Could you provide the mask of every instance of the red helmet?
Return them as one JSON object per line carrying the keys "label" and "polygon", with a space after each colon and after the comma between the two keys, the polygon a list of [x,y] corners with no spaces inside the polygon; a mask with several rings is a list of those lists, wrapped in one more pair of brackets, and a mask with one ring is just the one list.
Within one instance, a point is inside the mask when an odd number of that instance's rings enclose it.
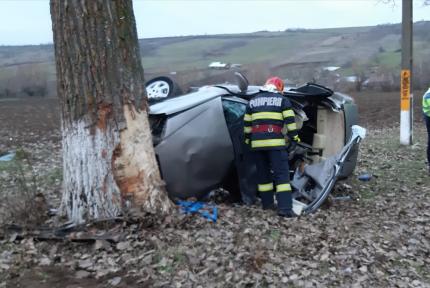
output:
{"label": "red helmet", "polygon": [[266,81],[265,85],[274,85],[277,91],[282,92],[284,89],[284,83],[282,79],[278,77],[271,77]]}

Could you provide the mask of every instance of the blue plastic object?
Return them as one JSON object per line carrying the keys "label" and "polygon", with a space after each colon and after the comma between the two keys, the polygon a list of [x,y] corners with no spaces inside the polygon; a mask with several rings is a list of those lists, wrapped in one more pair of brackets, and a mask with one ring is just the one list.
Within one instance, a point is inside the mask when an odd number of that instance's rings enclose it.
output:
{"label": "blue plastic object", "polygon": [[0,161],[4,161],[4,162],[13,160],[13,159],[15,156],[15,152],[10,152],[12,153],[9,153],[0,157]]}
{"label": "blue plastic object", "polygon": [[197,213],[201,215],[203,217],[214,222],[218,221],[217,220],[218,212],[217,206],[211,205],[201,202],[182,201],[178,201],[178,204],[181,208],[183,213],[188,214],[193,214]]}
{"label": "blue plastic object", "polygon": [[363,181],[370,181],[372,179],[372,175],[370,174],[366,174],[368,173],[364,174],[358,176],[358,180]]}

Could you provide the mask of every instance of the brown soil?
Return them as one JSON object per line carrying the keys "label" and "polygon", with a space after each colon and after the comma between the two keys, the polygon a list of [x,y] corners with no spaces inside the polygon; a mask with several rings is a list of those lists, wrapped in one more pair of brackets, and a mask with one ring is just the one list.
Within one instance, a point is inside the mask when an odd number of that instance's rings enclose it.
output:
{"label": "brown soil", "polygon": [[[363,92],[353,92],[350,94],[354,99],[358,106],[359,114],[359,124],[365,127],[370,128],[398,127],[400,119],[400,96],[399,92],[370,92],[367,91]],[[421,111],[421,98],[424,92],[425,91],[415,91],[414,104],[414,123],[422,122]]]}
{"label": "brown soil", "polygon": [[[110,277],[106,279],[106,277],[98,279],[90,278],[86,278],[80,279],[76,278],[74,272],[66,269],[60,269],[57,267],[47,266],[49,267],[39,267],[30,270],[26,270],[17,278],[9,282],[7,287],[20,288],[34,287],[41,288],[90,288],[103,288],[107,286],[107,281],[115,276],[110,275]],[[136,283],[136,279],[130,278],[122,278],[122,281],[115,287],[120,288],[132,287]]]}
{"label": "brown soil", "polygon": [[60,116],[58,102],[56,99],[48,98],[20,98],[16,99],[0,99],[0,151],[2,150],[2,146],[6,146],[6,149],[22,143],[30,143],[35,141],[54,140],[59,140]]}
{"label": "brown soil", "polygon": [[[312,276],[308,282],[318,280],[316,286],[351,286],[355,283],[364,282],[362,287],[393,287],[395,283],[402,287],[407,287],[406,281],[418,281],[416,285],[428,283],[428,272],[425,247],[428,229],[421,221],[428,219],[428,198],[421,192],[428,188],[428,180],[422,174],[423,148],[404,151],[403,155],[413,154],[416,158],[401,162],[415,164],[397,169],[398,158],[392,159],[386,155],[397,155],[398,145],[396,141],[385,144],[398,131],[386,128],[387,134],[371,133],[363,144],[357,173],[373,171],[375,176],[372,181],[364,183],[351,179],[341,192],[357,197],[357,201],[335,203],[334,207],[296,221],[285,222],[259,209],[241,208],[233,209],[220,207],[220,221],[213,226],[200,219],[192,219],[190,224],[182,228],[168,228],[165,233],[151,233],[141,230],[139,251],[127,252],[136,258],[142,253],[155,249],[157,254],[151,264],[136,269],[146,269],[159,285],[172,286],[172,277],[182,282],[181,270],[193,267],[200,283],[205,280],[214,282],[223,280],[211,272],[216,269],[209,265],[211,260],[194,260],[186,253],[197,251],[203,256],[207,253],[217,261],[222,261],[221,267],[230,269],[228,263],[234,263],[236,269],[232,275],[246,276],[240,273],[248,262],[254,272],[248,275],[271,274],[274,268],[265,264],[266,260],[278,268],[288,262],[292,270],[287,283],[294,286],[303,284],[293,276],[301,275],[304,265],[311,265]],[[60,125],[58,103],[53,99],[23,99],[14,101],[0,100],[0,149],[33,142],[58,142]],[[119,275],[122,279],[118,287],[152,287],[151,282],[138,284],[124,266],[122,271],[97,279],[92,276],[76,280],[74,268],[59,265],[39,266],[35,263],[23,260],[7,283],[7,287],[66,287],[70,288],[85,287],[106,287],[109,279]],[[359,108],[359,123],[367,128],[378,129],[399,126],[399,93],[362,92],[352,94]],[[72,249],[70,243],[59,249],[65,259],[78,262],[82,253],[101,254],[84,245]],[[234,251],[225,252],[224,241],[227,237],[223,234],[236,236]],[[421,121],[419,100],[422,93],[416,92],[415,122]],[[173,258],[171,266],[160,266],[164,258]],[[42,249],[41,244],[36,244],[37,249],[47,255],[51,244]],[[409,179],[397,179],[410,170]],[[27,249],[16,244],[16,248],[24,254]],[[402,260],[409,261],[415,268],[403,265]],[[233,253],[232,259],[224,261],[229,253]],[[124,252],[117,252],[115,259],[119,259]],[[407,245],[409,254],[401,254]],[[267,248],[275,242],[273,251]],[[127,259],[117,261],[125,264]],[[200,237],[206,241],[196,241]],[[108,256],[113,252],[103,252]]]}

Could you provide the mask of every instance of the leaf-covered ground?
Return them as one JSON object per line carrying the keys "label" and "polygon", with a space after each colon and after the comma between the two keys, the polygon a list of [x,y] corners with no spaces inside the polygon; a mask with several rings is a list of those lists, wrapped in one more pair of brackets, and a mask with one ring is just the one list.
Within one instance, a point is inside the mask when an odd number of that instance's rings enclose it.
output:
{"label": "leaf-covered ground", "polygon": [[[409,148],[398,145],[398,129],[369,129],[367,138],[361,144],[358,166],[352,177],[345,181],[339,182],[333,195],[340,196],[350,196],[351,200],[330,198],[325,206],[314,214],[296,219],[280,219],[272,211],[263,211],[258,207],[219,205],[219,219],[215,224],[197,216],[176,215],[162,222],[153,219],[137,224],[124,224],[120,222],[86,230],[94,233],[105,229],[118,236],[112,241],[38,241],[24,234],[23,238],[12,233],[0,233],[0,287],[226,287],[430,287],[430,178],[425,162],[426,132],[420,123],[415,129],[415,144]],[[49,194],[48,202],[57,202],[59,193],[58,171],[53,168],[60,166],[58,143],[43,141],[35,141],[31,149],[37,171],[41,179],[49,179],[39,188],[42,194]],[[357,181],[357,176],[365,173],[373,174],[369,182]],[[0,167],[0,177],[7,186],[7,172]]]}

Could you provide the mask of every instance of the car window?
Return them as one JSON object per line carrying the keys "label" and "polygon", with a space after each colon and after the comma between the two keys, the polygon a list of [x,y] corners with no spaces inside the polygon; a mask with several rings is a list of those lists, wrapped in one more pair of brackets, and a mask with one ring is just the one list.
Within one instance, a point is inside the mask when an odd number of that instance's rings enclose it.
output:
{"label": "car window", "polygon": [[234,101],[224,100],[222,101],[224,113],[227,124],[229,124],[237,122],[237,121],[242,119],[246,109],[246,105],[243,103],[236,102]]}

